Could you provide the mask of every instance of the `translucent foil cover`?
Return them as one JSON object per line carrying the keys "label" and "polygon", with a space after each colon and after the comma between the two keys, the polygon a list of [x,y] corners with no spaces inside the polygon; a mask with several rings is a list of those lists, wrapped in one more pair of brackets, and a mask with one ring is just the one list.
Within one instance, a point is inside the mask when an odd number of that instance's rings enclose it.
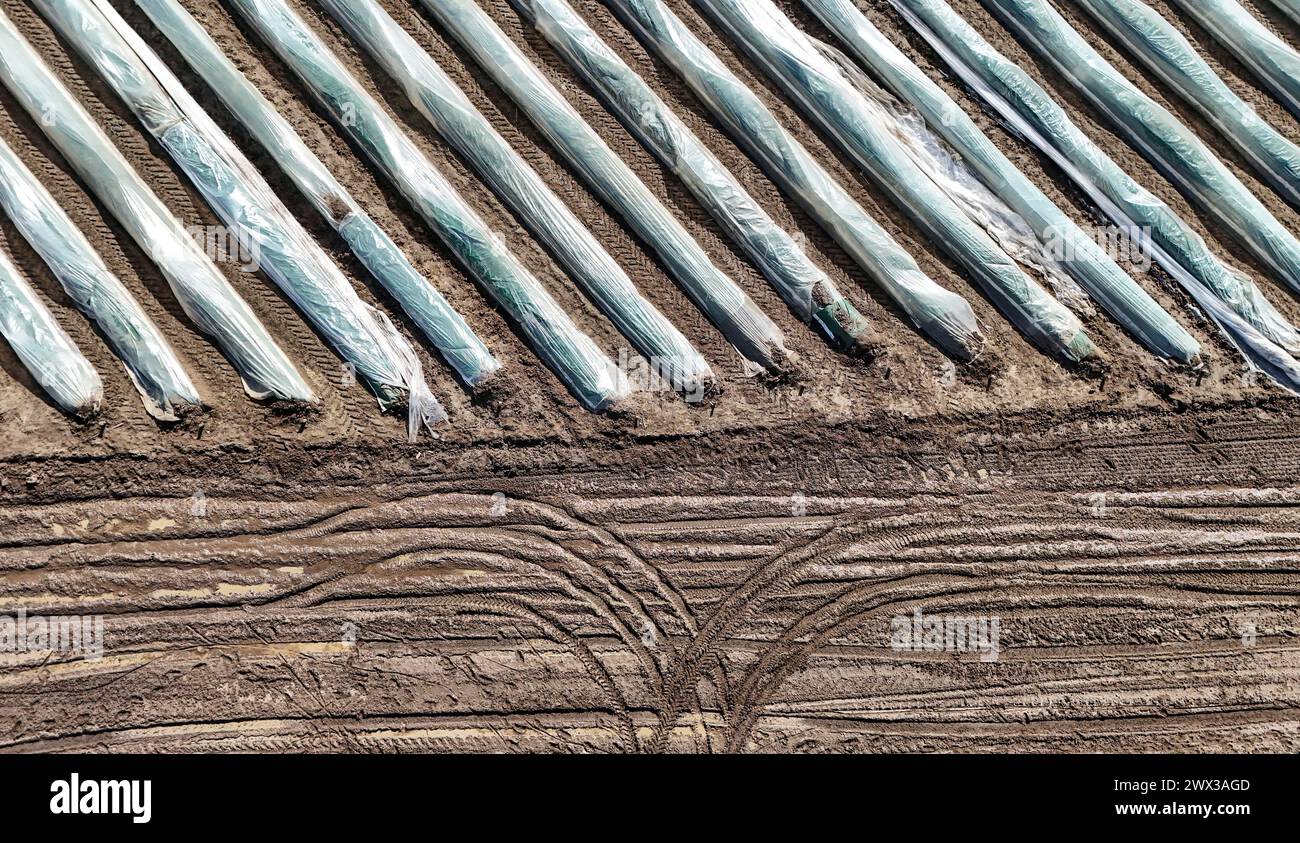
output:
{"label": "translucent foil cover", "polygon": [[[1251,70],[1262,84],[1300,120],[1300,53],[1255,17],[1237,0],[1170,0],[1174,5],[1204,28],[1238,60]],[[1296,20],[1300,24],[1300,11]]]}
{"label": "translucent foil cover", "polygon": [[627,379],[589,337],[580,331],[536,278],[523,265],[343,65],[283,0],[231,0],[231,4],[286,64],[335,121],[337,125],[392,182],[493,300],[516,322],[537,353],[588,409],[603,409],[630,393]]}
{"label": "translucent foil cover", "polygon": [[184,89],[174,75],[104,0],[38,0],[37,6],[83,57],[97,70],[167,152],[225,224],[253,249],[256,264],[294,303],[326,341],[376,394],[382,406],[406,403],[411,437],[447,417],[424,381],[421,365],[412,347],[384,314],[363,302],[346,277],[273,192],[262,176]]}
{"label": "translucent foil cover", "polygon": [[99,411],[103,399],[102,383],[97,373],[38,297],[35,291],[21,275],[5,251],[0,250],[0,333],[35,380],[64,412],[87,418]]}
{"label": "translucent foil cover", "polygon": [[733,280],[715,266],[699,243],[627,165],[474,0],[428,0],[426,7],[542,132],[594,194],[611,207],[648,246],[671,277],[745,358],[768,369],[781,370],[793,360],[780,329]]}
{"label": "translucent foil cover", "polygon": [[849,349],[867,332],[867,324],[824,271],[818,268],[791,235],[779,226],[709,149],[625,62],[596,34],[565,0],[510,0],[593,90],[626,129],[675,174],[755,265],[802,320],[815,323],[830,340]]}
{"label": "translucent foil cover", "polygon": [[1179,31],[1151,7],[1134,0],[1079,0],[1081,6],[1091,14],[1106,32],[1128,48],[1140,64],[1165,83],[1243,154],[1253,167],[1275,191],[1293,205],[1300,207],[1300,149],[1276,130],[1226,84]]}
{"label": "translucent foil cover", "polygon": [[200,404],[198,392],[168,341],[42,184],[6,143],[0,140],[0,206],[23,237],[41,257],[75,306],[93,322],[126,369],[150,414],[163,421],[177,420],[177,408]]}
{"label": "translucent foil cover", "polygon": [[882,189],[948,251],[981,286],[1009,320],[1043,350],[1069,362],[1079,362],[1097,353],[1076,315],[1030,278],[978,223],[973,220],[918,163],[896,136],[901,127],[891,125],[888,113],[859,90],[840,67],[768,0],[700,0],[699,5],[708,11],[801,108],[809,118],[827,132]]}
{"label": "translucent foil cover", "polygon": [[465,384],[473,388],[482,385],[501,365],[426,276],[419,272],[380,226],[359,205],[289,123],[234,64],[178,0],[137,0],[137,4],[176,48],[179,55],[203,78],[240,122],[335,229],[374,278],[393,296],[409,319],[428,338]]}
{"label": "translucent foil cover", "polygon": [[672,68],[744,151],[757,162],[778,185],[805,210],[902,309],[921,332],[951,354],[966,361],[978,355],[984,341],[972,310],[967,300],[939,285],[921,270],[912,256],[841,186],[744,83],[659,0],[605,0],[607,4],[652,52]]}
{"label": "translucent foil cover", "polygon": [[1300,385],[1299,370],[1288,352],[1296,348],[1297,335],[1248,277],[1225,264],[1208,247],[1204,240],[1162,201],[1136,182],[1076,126],[1064,111],[1024,70],[996,50],[943,0],[891,0],[909,22],[926,39],[953,72],[993,108],[1016,131],[1058,165],[1122,231],[1146,248],[1241,350],[1248,360],[1294,391]]}
{"label": "translucent foil cover", "polygon": [[[1050,5],[1042,0],[985,0],[1025,44],[1049,62],[1107,118],[1112,128],[1142,154],[1194,203],[1223,223],[1283,280],[1300,290],[1300,243],[1191,131],[1172,114],[1142,92],[1095,51]],[[1235,308],[1240,300],[1246,318],[1294,354],[1298,349],[1294,330],[1250,287],[1232,283],[1222,290],[1226,301]],[[1258,315],[1254,321],[1246,314],[1253,309]]]}
{"label": "translucent foil cover", "polygon": [[917,110],[930,129],[943,138],[990,191],[1029,228],[1048,256],[1072,276],[1103,308],[1149,349],[1163,356],[1187,363],[1196,359],[1200,351],[1198,342],[1025,175],[976,125],[963,109],[866,18],[852,0],[803,0],[804,5],[829,28],[888,90]]}
{"label": "translucent foil cover", "polygon": [[0,79],[106,208],[162,271],[183,310],[199,329],[213,338],[243,379],[245,389],[253,398],[309,402],[316,396],[255,315],[177,219],[155,195],[80,104],[47,67],[6,16],[0,13]]}
{"label": "translucent foil cover", "polygon": [[714,378],[708,364],[684,336],[654,305],[643,297],[630,278],[561,199],[490,124],[432,58],[392,18],[371,0],[323,0],[322,4],[346,30],[402,87],[412,103],[514,213],[640,352],[648,357],[676,388],[692,393],[707,389]]}

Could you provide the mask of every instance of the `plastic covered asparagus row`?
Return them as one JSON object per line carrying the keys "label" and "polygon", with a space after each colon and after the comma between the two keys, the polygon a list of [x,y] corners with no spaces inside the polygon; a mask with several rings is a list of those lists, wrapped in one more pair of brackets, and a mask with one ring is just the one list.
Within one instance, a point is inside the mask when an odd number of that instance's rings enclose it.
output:
{"label": "plastic covered asparagus row", "polygon": [[404,312],[434,345],[465,384],[472,388],[480,387],[501,365],[432,283],[413,266],[385,231],[365,212],[280,113],[239,70],[203,28],[177,0],[135,0],[178,52],[197,72],[338,233],[361,262],[402,307]]}
{"label": "plastic covered asparagus row", "polygon": [[861,168],[889,193],[898,205],[933,234],[979,283],[1014,325],[1047,352],[1072,363],[1095,356],[1096,350],[1076,316],[1021,270],[1014,261],[933,179],[932,173],[922,169],[894,133],[907,130],[891,121],[891,115],[865,96],[837,64],[768,0],[700,0],[698,4],[712,13],[714,17],[803,110],[852,156]]}
{"label": "plastic covered asparagus row", "polygon": [[1174,4],[1208,31],[1237,59],[1249,68],[1256,76],[1293,115],[1300,119],[1300,54],[1259,20],[1237,0],[1173,0]]}
{"label": "plastic covered asparagus row", "polygon": [[868,326],[851,302],[844,298],[830,278],[812,262],[801,246],[764,211],[730,172],[649,86],[610,48],[564,0],[510,0],[595,91],[630,132],[675,174],[759,269],[803,321],[815,323],[828,338],[846,351],[867,341]]}
{"label": "plastic covered asparagus row", "polygon": [[1112,316],[1153,352],[1186,363],[1196,359],[1200,350],[1196,340],[1085,233],[995,146],[955,102],[863,15],[853,0],[803,0],[805,6],[842,40],[888,90],[917,109],[933,131],[942,136],[992,191],[1026,222],[1062,265]]}
{"label": "plastic covered asparagus row", "polygon": [[1146,67],[1167,84],[1186,102],[1190,104],[1230,142],[1240,150],[1277,193],[1300,208],[1300,148],[1284,137],[1224,83],[1180,32],[1151,7],[1136,0],[1079,0],[1081,5]]}
{"label": "plastic covered asparagus row", "polygon": [[1294,391],[1296,365],[1286,352],[1300,350],[1300,338],[1248,277],[1224,264],[1208,247],[1203,238],[1160,199],[1136,182],[1077,127],[1063,110],[1022,68],[996,50],[943,0],[891,0],[909,22],[924,37],[958,77],[978,93],[1009,125],[1055,162],[1121,230],[1149,251],[1256,366],[1270,371]]}
{"label": "plastic covered asparagus row", "polygon": [[251,310],[176,219],[139,176],[95,122],[19,34],[10,19],[0,11],[0,79],[84,181],[141,248],[159,266],[188,317],[205,333],[213,338],[241,376],[246,391],[254,398],[309,402],[317,400],[309,387]]}
{"label": "plastic covered asparagus row", "polygon": [[102,382],[98,374],[19,271],[5,250],[0,249],[0,333],[34,379],[62,410],[78,417],[87,418],[96,414],[102,406],[103,392]]}
{"label": "plastic covered asparagus row", "polygon": [[422,368],[413,348],[384,314],[364,303],[345,276],[278,198],[259,173],[189,94],[165,65],[104,0],[37,0],[36,6],[98,72],[162,146],[230,229],[255,248],[258,266],[290,299],[378,397],[382,408],[406,404],[410,436],[445,419],[446,414],[425,383]]}
{"label": "plastic covered asparagus row", "polygon": [[6,251],[0,249],[0,333],[36,381],[63,411],[85,418],[99,411],[103,397],[102,383],[97,373],[19,272]]}
{"label": "plastic covered asparagus row", "polygon": [[91,319],[125,368],[149,413],[160,420],[175,421],[180,408],[200,405],[199,393],[169,343],[144,311],[47,190],[4,141],[0,139],[0,205],[26,241],[46,263],[66,294],[84,315]]}
{"label": "plastic covered asparagus row", "polygon": [[1225,224],[1281,279],[1300,291],[1300,243],[1191,131],[1172,114],[1142,92],[1094,50],[1045,0],[983,0],[1026,44],[1048,61],[1108,118],[1113,128],[1169,178],[1190,199]]}
{"label": "plastic covered asparagus row", "polygon": [[435,61],[374,0],[322,0],[322,4],[404,89],[413,104],[509,207],[643,355],[653,362],[655,371],[687,395],[703,395],[714,379],[706,361],[674,325],[638,291],[632,280],[569,208],[478,111]]}
{"label": "plastic covered asparagus row", "polygon": [[394,184],[486,292],[515,320],[538,354],[589,410],[606,408],[630,393],[627,379],[587,335],[581,332],[536,278],[521,263],[411,140],[284,0],[231,0],[231,4],[287,65],[345,133]]}
{"label": "plastic covered asparagus row", "polygon": [[733,280],[715,266],[698,242],[582,117],[568,101],[499,28],[475,0],[425,0],[426,7],[533,122],[581,176],[592,191],[619,214],[656,255],[669,274],[745,358],[772,371],[784,372],[795,362],[794,354],[786,349],[782,331]]}
{"label": "plastic covered asparagus row", "polygon": [[968,301],[938,284],[921,270],[912,256],[893,239],[782,124],[749,87],[685,26],[661,0],[604,0],[648,48],[670,65],[738,144],[851,256],[909,317],[919,330],[950,354],[966,361],[979,353],[984,341]]}

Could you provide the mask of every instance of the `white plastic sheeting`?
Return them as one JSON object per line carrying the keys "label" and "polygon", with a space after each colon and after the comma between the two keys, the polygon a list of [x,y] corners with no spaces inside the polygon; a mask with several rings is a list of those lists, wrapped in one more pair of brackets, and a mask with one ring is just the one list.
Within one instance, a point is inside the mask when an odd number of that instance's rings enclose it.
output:
{"label": "white plastic sheeting", "polygon": [[1048,252],[1048,259],[1059,262],[1106,310],[1148,348],[1160,355],[1190,364],[1199,356],[1199,344],[1048,197],[995,146],[955,102],[863,15],[853,0],[803,0],[804,5],[851,49],[853,53],[889,91],[918,110],[931,129],[949,143],[986,186],[1026,223]]}
{"label": "white plastic sheeting", "polygon": [[919,164],[916,147],[909,147],[899,136],[909,134],[878,101],[863,94],[842,68],[767,0],[698,0],[756,62],[798,103],[806,115],[836,140],[852,159],[975,278],[1013,324],[1045,351],[1071,363],[1096,356],[1096,349],[1076,315],[1030,278],[948,192],[935,180],[940,174]]}
{"label": "white plastic sheeting", "polygon": [[1171,87],[1183,100],[1192,106],[1231,143],[1236,146],[1277,193],[1300,208],[1300,149],[1262,118],[1221,79],[1180,32],[1151,7],[1135,0],[1078,0],[1105,30],[1127,47],[1140,63]]}
{"label": "white plastic sheeting", "polygon": [[679,286],[745,358],[768,369],[782,373],[795,361],[795,355],[786,348],[782,331],[735,282],[714,265],[699,243],[542,73],[500,29],[475,0],[426,0],[425,6],[532,121],[596,195],[617,212],[653,252]]}
{"label": "white plastic sheeting", "polygon": [[1256,76],[1293,115],[1300,119],[1300,54],[1236,0],[1172,0],[1173,4],[1207,30],[1237,59],[1249,68]]}
{"label": "white plastic sheeting", "polygon": [[1057,164],[1118,227],[1148,250],[1251,361],[1293,391],[1300,389],[1300,368],[1287,352],[1297,348],[1297,334],[1248,277],[1223,263],[1208,247],[1204,240],[1163,202],[1131,178],[1075,125],[1061,107],[1020,67],[996,50],[943,0],[891,0],[913,27],[919,31],[959,78],[977,92],[1009,125]]}
{"label": "white plastic sheeting", "polygon": [[686,338],[653,304],[644,298],[628,275],[559,197],[492,126],[424,49],[372,0],[320,0],[322,4],[402,87],[414,106],[461,155],[567,271],[665,379],[690,396],[704,393],[715,378],[708,364]]}
{"label": "white plastic sheeting", "polygon": [[501,366],[465,321],[426,277],[417,270],[382,228],[358,204],[288,122],[235,65],[178,0],[136,0],[143,11],[176,48],[179,54],[204,80],[345,241],[359,260],[394,298],[411,321],[422,331],[466,385],[479,388]]}
{"label": "white plastic sheeting", "polygon": [[46,189],[4,141],[0,139],[0,206],[26,240],[43,260],[75,306],[94,323],[124,367],[139,392],[148,412],[161,421],[175,421],[177,408],[200,404],[198,392],[170,344],[144,311]]}
{"label": "white plastic sheeting", "polygon": [[815,265],[800,245],[765,212],[734,176],[650,87],[596,34],[565,0],[511,0],[512,4],[591,87],[634,137],[675,174],[757,267],[803,321],[816,324],[828,339],[847,350],[867,338],[868,325],[850,301],[844,298],[828,275]]}
{"label": "white plastic sheeting", "polygon": [[294,73],[341,129],[404,195],[483,289],[513,318],[541,358],[589,410],[607,408],[631,392],[627,378],[587,335],[581,332],[550,295],[374,99],[290,7],[282,0],[229,0],[231,4]]}
{"label": "white plastic sheeting", "polygon": [[914,259],[828,172],[759,99],[661,0],[604,0],[645,45],[675,71],[743,150],[764,168],[768,175],[814,219],[852,258],[883,289],[922,332],[950,354],[966,361],[978,355],[984,341],[968,301],[936,283],[921,270]]}
{"label": "white plastic sheeting", "polygon": [[315,402],[313,392],[255,315],[180,223],[148,187],[95,122],[19,34],[11,20],[0,11],[0,80],[139,246],[160,268],[185,312],[200,330],[212,337],[241,376],[246,392],[256,399]]}
{"label": "white plastic sheeting", "polygon": [[1140,152],[1194,203],[1229,227],[1281,279],[1300,291],[1300,243],[1190,129],[1140,90],[1095,51],[1046,0],[983,0],[1021,40],[1054,66],[1069,82],[1107,117],[1112,128]]}
{"label": "white plastic sheeting", "polygon": [[345,276],[273,192],[265,180],[183,87],[175,76],[105,0],[36,0],[35,5],[107,82],[178,165],[225,224],[255,250],[258,268],[277,284],[359,377],[372,389],[385,409],[405,402],[408,410],[408,433],[413,439],[422,427],[431,428],[447,416],[429,389],[414,349],[384,314],[363,302]]}
{"label": "white plastic sheeting", "polygon": [[36,381],[62,410],[86,418],[98,412],[103,400],[102,383],[97,373],[20,273],[6,252],[0,249],[0,333]]}

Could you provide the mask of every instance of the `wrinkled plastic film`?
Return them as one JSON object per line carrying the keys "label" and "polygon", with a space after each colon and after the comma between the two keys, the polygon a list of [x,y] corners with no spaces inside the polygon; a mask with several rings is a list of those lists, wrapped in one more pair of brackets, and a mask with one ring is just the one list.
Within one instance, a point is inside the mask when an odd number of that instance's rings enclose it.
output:
{"label": "wrinkled plastic film", "polygon": [[467,386],[473,389],[483,387],[502,366],[459,314],[425,276],[418,271],[388,234],[368,215],[358,209],[345,216],[337,230],[350,249],[373,276],[379,280]]}
{"label": "wrinkled plastic film", "polygon": [[699,5],[707,9],[805,112],[851,154],[858,165],[892,196],[897,204],[926,228],[979,282],[1009,320],[1042,349],[1069,362],[1078,362],[1097,354],[1077,317],[1021,271],[1014,261],[933,182],[891,134],[883,110],[876,107],[847,79],[840,67],[825,56],[784,14],[766,0],[700,0]]}
{"label": "wrinkled plastic film", "polygon": [[1270,213],[1191,130],[1125,78],[1122,73],[1107,62],[1045,0],[984,0],[1022,40],[1055,66],[1084,96],[1106,115],[1115,130],[1150,161],[1190,199],[1232,229],[1238,238],[1274,271],[1278,277],[1300,291],[1300,242]]}
{"label": "wrinkled plastic film", "polygon": [[567,206],[482,115],[426,51],[372,0],[324,0],[320,2],[403,88],[413,104],[473,168],[596,303],[601,310],[675,388],[694,395],[707,390],[714,379],[709,366],[681,332],[639,292],[632,280]]}
{"label": "wrinkled plastic film", "polygon": [[445,419],[447,415],[424,383],[422,367],[411,346],[384,314],[364,303],[344,275],[296,220],[249,162],[184,89],[171,72],[104,0],[38,0],[37,5],[61,33],[102,75],[168,153],[230,229],[254,249],[258,268],[281,288],[327,341],[374,391],[383,407],[407,403],[410,436]]}
{"label": "wrinkled plastic film", "polygon": [[472,388],[482,385],[501,365],[432,283],[417,270],[382,228],[362,209],[280,113],[239,70],[203,28],[177,0],[135,0],[187,62],[217,94],[246,129],[274,159],[319,212],[327,219],[374,278],[393,296],[408,317],[432,343],[465,384]]}
{"label": "wrinkled plastic film", "polygon": [[862,97],[858,102],[897,144],[902,151],[968,219],[980,227],[1004,254],[1010,257],[1032,277],[1042,280],[1057,299],[1073,310],[1093,316],[1095,310],[1088,296],[1052,256],[1028,223],[985,183],[949,143],[934,132],[917,109],[878,84],[847,56],[833,46],[805,34],[806,42],[823,55]]}
{"label": "wrinkled plastic film", "polygon": [[543,75],[474,0],[426,0],[425,6],[533,122],[587,184],[588,188],[621,216],[655,254],[677,284],[746,359],[769,369],[783,371],[795,356],[786,349],[782,331],[733,280],[715,266],[698,242]]}
{"label": "wrinkled plastic film", "polygon": [[35,380],[63,411],[84,418],[99,412],[103,398],[102,383],[97,373],[14,265],[6,251],[0,249],[0,333]]}
{"label": "wrinkled plastic film", "polygon": [[1294,116],[1300,119],[1300,54],[1259,20],[1237,0],[1172,0],[1173,4],[1204,28],[1237,59],[1247,66],[1257,78]]}
{"label": "wrinkled plastic film", "polygon": [[1059,105],[1020,67],[998,52],[943,0],[893,0],[894,5],[955,73],[1019,133],[1052,160],[1135,242],[1143,245],[1254,364],[1294,391],[1300,383],[1295,377],[1300,371],[1279,338],[1295,344],[1297,336],[1248,277],[1227,267],[1209,249],[1203,239],[1159,199],[1134,181],[1074,124]]}
{"label": "wrinkled plastic film", "polygon": [[972,308],[964,298],[940,286],[920,269],[913,257],[894,240],[790,133],[752,91],[659,0],[605,0],[607,4],[650,50],[671,66],[747,154],[754,158],[788,195],[795,199],[903,310],[921,332],[959,359],[968,360],[979,354],[983,341]]}
{"label": "wrinkled plastic film", "polygon": [[1300,148],[1283,136],[1225,84],[1181,33],[1152,8],[1134,0],[1079,0],[1080,4],[1109,32],[1129,49],[1145,67],[1166,83],[1185,101],[1191,105],[1231,143],[1239,149],[1277,193],[1293,205],[1300,207]]}
{"label": "wrinkled plastic film", "polygon": [[917,109],[926,122],[961,156],[961,160],[1027,224],[1041,244],[1054,246],[1049,252],[1110,314],[1154,353],[1189,363],[1199,355],[1199,344],[1088,236],[990,141],[954,100],[937,85],[866,18],[852,0],[803,0],[805,6],[848,46],[854,54],[894,94]]}
{"label": "wrinkled plastic film", "polygon": [[93,321],[128,373],[149,413],[160,420],[175,421],[177,408],[200,404],[197,390],[164,336],[46,189],[4,141],[0,140],[0,205],[27,242],[40,255],[75,306]]}
{"label": "wrinkled plastic film", "polygon": [[696,198],[759,269],[803,321],[815,323],[830,340],[845,348],[852,347],[867,331],[866,321],[786,231],[777,225],[720,161],[624,61],[608,47],[565,0],[510,0],[595,91],[605,105],[622,121],[625,127],[686,185]]}
{"label": "wrinkled plastic film", "polygon": [[285,63],[327,111],[341,129],[392,182],[466,268],[472,278],[515,320],[538,354],[588,410],[604,409],[629,393],[628,380],[590,338],[580,331],[535,277],[523,265],[323,43],[282,0],[231,0],[231,4]]}
{"label": "wrinkled plastic film", "polygon": [[254,398],[315,402],[314,394],[251,310],[176,219],[158,199],[75,98],[51,72],[6,16],[0,11],[0,79],[105,206],[162,271],[183,310],[196,326],[214,339],[240,375],[247,393]]}

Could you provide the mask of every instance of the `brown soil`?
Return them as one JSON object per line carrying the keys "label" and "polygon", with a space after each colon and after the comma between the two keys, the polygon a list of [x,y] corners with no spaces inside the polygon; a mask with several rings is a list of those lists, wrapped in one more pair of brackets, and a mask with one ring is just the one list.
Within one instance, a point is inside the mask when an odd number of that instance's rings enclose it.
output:
{"label": "brown soil", "polygon": [[[178,425],[160,426],[146,415],[122,369],[6,219],[0,237],[105,379],[105,413],[91,425],[76,424],[51,407],[6,346],[0,352],[0,614],[104,614],[107,653],[101,662],[22,655],[0,666],[2,745],[14,750],[728,750],[908,751],[1291,750],[1300,747],[1297,571],[1300,567],[1300,410],[1274,388],[1243,378],[1240,360],[1161,272],[1133,273],[1206,347],[1205,367],[1194,372],[1157,361],[1102,314],[1087,323],[1108,364],[1103,378],[1067,371],[1024,340],[921,231],[836,153],[686,0],[669,3],[737,70],[938,281],[970,298],[990,340],[979,362],[953,370],[849,259],[741,153],[665,66],[652,59],[597,0],[570,0],[664,96],[775,217],[806,235],[812,255],[868,317],[885,354],[868,362],[839,354],[793,315],[675,178],[661,170],[502,0],[482,2],[783,330],[806,371],[796,384],[746,377],[740,359],[613,215],[577,182],[536,130],[423,12],[404,0],[383,0],[715,367],[721,393],[697,406],[667,392],[645,395],[619,415],[585,413],[411,212],[317,111],[283,66],[220,3],[185,2],[506,364],[491,400],[473,400],[417,335],[427,376],[451,415],[436,441],[406,444],[404,420],[385,415],[264,277],[225,269],[323,399],[319,413],[293,417],[248,400],[221,354],[187,322],[159,273],[85,190],[12,97],[0,90],[0,132],[56,195],[180,351],[210,408]],[[385,78],[311,2],[293,1],[592,336],[615,360],[632,356],[622,338]],[[0,3],[186,225],[218,220],[105,87],[21,0]],[[957,0],[956,7],[1049,88],[1096,140],[1262,284],[1287,315],[1300,321],[1300,302],[1115,136],[1051,71],[1033,60],[975,0]],[[1010,156],[1077,220],[1101,218],[1052,166],[1010,134],[951,78],[885,2],[868,3],[865,12],[954,95]],[[889,619],[913,611],[1000,617],[1001,659],[890,650]],[[171,49],[160,52],[372,302],[402,321],[322,220]],[[1156,2],[1275,126],[1300,141],[1300,126],[1202,31]],[[1201,123],[1062,2],[1062,10],[1134,80],[1200,130]],[[1300,221],[1208,127],[1200,133],[1280,217],[1300,232]],[[114,3],[153,45],[165,44],[131,2]],[[1257,10],[1296,44],[1300,31],[1261,3]],[[829,37],[793,0],[782,4],[812,33]]]}

